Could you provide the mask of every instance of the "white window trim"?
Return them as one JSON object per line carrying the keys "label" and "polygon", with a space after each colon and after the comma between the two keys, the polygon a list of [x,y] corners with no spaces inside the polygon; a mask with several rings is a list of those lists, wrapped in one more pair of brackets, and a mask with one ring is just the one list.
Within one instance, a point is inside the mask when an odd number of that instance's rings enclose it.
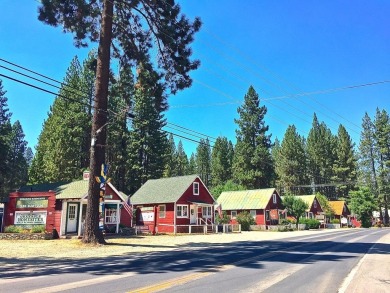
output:
{"label": "white window trim", "polygon": [[[166,218],[166,205],[159,205],[159,218]],[[161,216],[161,213],[163,212],[163,216]],[[161,209],[163,206],[163,210],[162,212]]]}
{"label": "white window trim", "polygon": [[273,203],[276,204],[277,203],[277,199],[276,194],[273,194]]}
{"label": "white window trim", "polygon": [[314,200],[313,205],[314,208],[317,208],[317,202],[318,201]]}
{"label": "white window trim", "polygon": [[[236,210],[232,210],[231,213],[231,217],[232,219],[236,219],[237,215],[237,211]],[[233,216],[233,213],[235,213],[235,216]]]}
{"label": "white window trim", "polygon": [[[178,218],[189,218],[189,212],[188,205],[179,205],[178,203],[177,207],[176,216]],[[184,211],[183,207],[185,207],[187,212],[187,215],[183,216],[183,209]],[[181,211],[180,215],[178,215],[178,211],[180,210]]]}
{"label": "white window trim", "polygon": [[[207,218],[211,218],[212,216],[212,211],[211,206],[205,206],[207,207],[202,207],[202,217]],[[206,213],[203,212],[206,210]]]}
{"label": "white window trim", "polygon": [[193,182],[193,194],[195,195],[199,195],[199,183],[197,182]]}

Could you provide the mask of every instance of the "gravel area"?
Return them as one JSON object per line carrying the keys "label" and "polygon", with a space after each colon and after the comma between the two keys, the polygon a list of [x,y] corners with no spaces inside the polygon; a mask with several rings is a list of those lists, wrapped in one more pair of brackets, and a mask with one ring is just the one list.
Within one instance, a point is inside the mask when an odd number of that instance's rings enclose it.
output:
{"label": "gravel area", "polygon": [[84,245],[80,240],[76,239],[38,240],[20,240],[16,241],[4,240],[0,240],[0,258],[3,257],[17,259],[26,259],[39,257],[59,259],[64,258],[86,259],[90,258],[103,257],[132,253],[142,253],[156,251],[164,251],[195,246],[207,246],[211,243],[226,243],[244,241],[257,241],[276,240],[290,237],[306,235],[314,235],[322,233],[332,233],[332,230],[310,230],[308,231],[280,232],[247,232],[223,234],[191,235],[158,235],[156,236],[148,235],[125,237],[107,237],[106,241],[110,245]]}

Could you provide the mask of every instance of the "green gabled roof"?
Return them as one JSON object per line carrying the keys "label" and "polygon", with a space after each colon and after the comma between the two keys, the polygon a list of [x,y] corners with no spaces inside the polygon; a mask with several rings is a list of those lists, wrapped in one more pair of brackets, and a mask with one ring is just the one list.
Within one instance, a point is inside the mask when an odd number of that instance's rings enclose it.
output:
{"label": "green gabled roof", "polygon": [[187,176],[182,176],[166,178],[158,179],[153,179],[149,180],[139,189],[131,196],[131,203],[134,204],[164,203],[169,203],[176,202],[198,177],[197,175],[189,175]]}
{"label": "green gabled roof", "polygon": [[46,183],[31,185],[22,186],[18,191],[21,192],[46,192],[51,190],[54,191],[60,186],[66,184],[65,182],[58,182],[54,183]]}
{"label": "green gabled roof", "polygon": [[301,199],[309,205],[309,209],[311,207],[316,196],[314,195],[297,195],[297,197]]}
{"label": "green gabled roof", "polygon": [[261,209],[265,209],[271,198],[275,188],[268,188],[266,189],[249,190],[239,191],[232,191],[222,192],[220,196],[218,197],[217,201],[221,206],[222,210],[240,210]]}
{"label": "green gabled roof", "polygon": [[56,199],[77,199],[81,198],[87,194],[89,181],[87,180],[80,180],[76,181],[67,183],[62,182],[54,183],[49,183],[33,185],[29,185],[21,187],[18,191],[21,192],[47,192],[51,190],[56,192]]}
{"label": "green gabled roof", "polygon": [[84,197],[88,192],[89,181],[87,180],[79,180],[81,181],[76,181],[72,182],[59,186],[56,190],[56,199],[78,199]]}

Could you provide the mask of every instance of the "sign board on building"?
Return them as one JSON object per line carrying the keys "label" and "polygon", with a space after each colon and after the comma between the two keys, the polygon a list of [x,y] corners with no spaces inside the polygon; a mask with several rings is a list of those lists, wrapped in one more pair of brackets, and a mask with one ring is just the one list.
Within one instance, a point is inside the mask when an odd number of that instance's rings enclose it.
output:
{"label": "sign board on building", "polygon": [[21,198],[17,198],[16,203],[16,208],[47,208],[48,206],[48,198],[44,197],[25,197]]}
{"label": "sign board on building", "polygon": [[45,211],[17,211],[15,212],[14,223],[16,225],[46,225],[47,212]]}
{"label": "sign board on building", "polygon": [[141,215],[141,221],[146,222],[153,222],[154,220],[154,212],[142,212]]}
{"label": "sign board on building", "polygon": [[270,218],[273,220],[277,220],[279,218],[278,214],[278,210],[276,209],[274,209],[270,211]]}

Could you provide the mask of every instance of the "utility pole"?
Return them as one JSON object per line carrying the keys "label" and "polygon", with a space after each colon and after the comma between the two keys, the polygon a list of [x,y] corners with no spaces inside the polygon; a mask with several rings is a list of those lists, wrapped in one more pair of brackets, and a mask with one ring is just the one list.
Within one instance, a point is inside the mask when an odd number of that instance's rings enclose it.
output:
{"label": "utility pole", "polygon": [[106,132],[105,125],[107,124],[108,116],[107,108],[108,102],[109,68],[110,70],[110,52],[112,36],[113,9],[113,5],[114,0],[104,0],[103,7],[98,53],[95,86],[94,113],[92,123],[92,139],[90,151],[90,173],[88,193],[87,210],[85,222],[85,230],[83,236],[83,243],[99,243],[104,244],[105,242],[102,232],[99,228],[99,199],[100,185],[94,178],[100,175],[101,166],[105,161]]}

